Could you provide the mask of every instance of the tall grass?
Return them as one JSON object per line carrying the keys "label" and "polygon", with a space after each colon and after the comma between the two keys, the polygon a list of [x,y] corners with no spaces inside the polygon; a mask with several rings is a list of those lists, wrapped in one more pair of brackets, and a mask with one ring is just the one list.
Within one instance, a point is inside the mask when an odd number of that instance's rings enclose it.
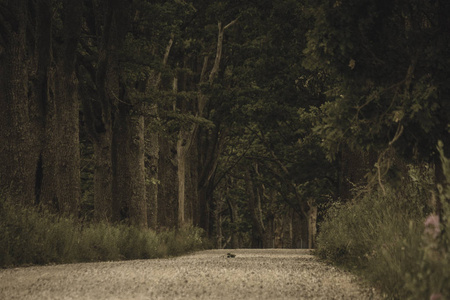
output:
{"label": "tall grass", "polygon": [[177,230],[166,231],[159,233],[149,229],[140,229],[122,224],[114,225],[103,223],[82,224],[70,218],[58,216],[47,211],[41,211],[35,208],[28,208],[13,204],[3,198],[0,198],[0,267],[7,267],[34,264],[65,263],[95,261],[157,258],[178,255],[205,248],[209,245],[204,238],[201,230],[193,227],[187,227]]}
{"label": "tall grass", "polygon": [[430,194],[416,181],[412,181],[400,187],[387,189],[386,194],[379,192],[368,194],[363,198],[352,203],[334,205],[328,212],[327,216],[320,229],[317,253],[321,257],[361,273],[382,290],[388,299],[450,299],[450,256],[449,252],[450,230],[450,205],[445,204],[444,210],[439,227],[428,229],[425,225],[428,219],[435,220],[436,216],[432,214],[427,202]]}

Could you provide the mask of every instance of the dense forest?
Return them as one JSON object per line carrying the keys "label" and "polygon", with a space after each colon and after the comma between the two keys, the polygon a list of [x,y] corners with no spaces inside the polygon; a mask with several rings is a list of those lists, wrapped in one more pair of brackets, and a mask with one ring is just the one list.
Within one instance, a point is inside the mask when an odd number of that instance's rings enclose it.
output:
{"label": "dense forest", "polygon": [[125,221],[133,225],[157,229],[193,225],[203,228],[209,236],[216,238],[218,246],[287,247],[313,246],[318,209],[333,201],[351,199],[355,188],[364,186],[369,189],[404,175],[408,164],[429,166],[435,169],[437,183],[444,179],[436,146],[439,140],[449,145],[449,36],[448,5],[440,1],[292,1],[88,1],[24,1],[2,1],[0,18],[1,100],[1,189],[14,201],[32,205],[44,204],[61,213],[73,214],[89,220],[116,222]]}
{"label": "dense forest", "polygon": [[327,212],[378,195],[389,198],[391,205],[414,189],[421,200],[400,201],[399,208],[420,207],[422,220],[430,213],[440,217],[443,228],[448,202],[445,157],[450,157],[450,3],[442,0],[327,0],[201,1],[93,0],[73,1],[51,0],[0,0],[0,189],[3,197],[26,206],[43,206],[57,214],[73,216],[83,222],[120,223],[158,231],[189,226],[200,227],[218,248],[261,247],[313,248],[316,237]]}

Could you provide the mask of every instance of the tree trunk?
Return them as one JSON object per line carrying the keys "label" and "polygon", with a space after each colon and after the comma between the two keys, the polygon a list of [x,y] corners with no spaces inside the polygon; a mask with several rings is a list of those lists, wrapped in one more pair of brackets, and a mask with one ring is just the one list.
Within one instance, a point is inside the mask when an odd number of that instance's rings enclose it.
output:
{"label": "tree trunk", "polygon": [[180,129],[177,145],[177,168],[178,190],[178,227],[182,227],[185,223],[185,193],[186,171],[186,159],[187,155],[185,131],[184,129]]}
{"label": "tree trunk", "polygon": [[235,249],[240,248],[240,244],[238,232],[238,227],[239,219],[238,208],[235,202],[231,197],[227,196],[226,197],[228,206],[229,206],[230,213],[231,233],[231,248]]}
{"label": "tree trunk", "polygon": [[126,34],[129,14],[128,7],[128,3],[124,1],[114,0],[109,1],[105,0],[99,2],[99,8],[96,13],[97,23],[102,25],[97,27],[101,29],[100,43],[98,46],[98,58],[95,79],[97,96],[95,100],[83,99],[83,110],[87,131],[94,146],[94,157],[95,161],[94,178],[94,218],[98,221],[111,221],[118,216],[116,211],[113,217],[113,207],[117,208],[119,204],[117,202],[113,204],[114,199],[113,194],[113,148],[112,144],[113,134],[113,116],[118,105],[119,89],[119,77],[120,73],[119,64],[119,54]]}
{"label": "tree trunk", "polygon": [[[158,227],[158,198],[159,176],[159,133],[153,125],[154,120],[157,120],[159,115],[158,104],[156,103],[152,103],[147,111],[145,122],[145,139],[146,143],[145,147],[146,153],[146,188],[148,224],[150,228],[157,229]],[[159,91],[161,79],[161,72],[157,73],[153,71],[152,75],[147,78],[145,85],[144,92],[148,95],[153,91]],[[172,35],[166,47],[162,62],[162,66],[166,66],[173,43],[173,35]]]}
{"label": "tree trunk", "polygon": [[115,117],[114,138],[114,155],[113,159],[114,165],[114,185],[113,189],[114,193],[114,213],[122,211],[122,217],[129,220],[130,225],[144,228],[148,226],[147,213],[147,205],[145,193],[145,174],[144,151],[145,147],[144,138],[144,117],[136,112],[132,112],[131,107],[127,104],[123,103],[119,106],[119,110]]}
{"label": "tree trunk", "polygon": [[94,171],[94,219],[98,222],[111,222],[113,218],[113,209],[112,200],[113,196],[112,191],[113,176],[112,165],[112,133],[109,124],[101,134],[99,134],[98,138],[93,141],[94,155],[95,164]]}
{"label": "tree trunk", "polygon": [[[12,162],[20,162],[20,166],[11,166],[12,174],[19,177],[13,180],[12,190],[17,190],[14,184],[19,184],[22,190],[20,193],[26,202],[50,204],[59,212],[73,214],[77,213],[80,194],[78,117],[79,113],[77,93],[77,83],[74,71],[75,51],[81,26],[81,4],[77,2],[64,4],[62,11],[63,22],[61,47],[52,45],[52,9],[50,1],[40,1],[33,6],[18,0],[11,9],[20,16],[16,33],[9,32],[5,37],[9,40],[3,57],[7,57],[12,49],[10,62],[2,63],[4,73],[9,79],[1,80],[7,84],[2,93],[8,101],[4,111],[8,113],[11,119],[3,128],[13,125],[11,132],[21,139],[20,143],[13,138],[10,149],[21,159],[7,158]],[[35,20],[37,24],[29,24],[36,31],[27,38],[25,28],[30,20]],[[26,11],[33,8],[36,10],[35,19],[26,17]],[[34,52],[28,49],[28,60],[25,55],[27,39],[30,45],[35,45]]]}
{"label": "tree trunk", "polygon": [[177,172],[175,163],[176,157],[172,151],[173,147],[169,140],[161,135],[159,142],[160,149],[158,165],[160,185],[158,189],[158,221],[159,227],[168,228],[172,228],[176,226],[177,222],[177,200],[178,194]]}
{"label": "tree trunk", "polygon": [[[198,183],[199,185],[198,166],[198,151],[197,147],[191,147],[187,159],[187,172],[188,176],[186,178],[186,200],[187,202],[185,215],[187,220],[188,220],[188,224],[194,225],[195,215],[198,210],[199,195],[198,190],[199,192]],[[192,144],[197,144],[196,139]]]}
{"label": "tree trunk", "polygon": [[99,222],[104,221],[109,222],[113,221],[113,162],[112,158],[113,123],[112,119],[113,101],[111,93],[118,90],[116,89],[112,90],[112,86],[115,86],[113,78],[117,75],[112,68],[113,63],[109,59],[105,49],[100,50],[97,75],[96,81],[97,85],[98,98],[97,102],[90,104],[92,113],[86,112],[89,105],[84,105],[86,114],[92,114],[92,123],[89,129],[91,129],[90,134],[93,138],[95,166],[94,171],[94,219]]}
{"label": "tree trunk", "polygon": [[[146,186],[147,208],[148,223],[149,227],[156,230],[158,227],[158,200],[159,178],[159,168],[158,164],[159,160],[159,134],[156,132],[147,132],[146,145]],[[158,109],[156,105],[154,105],[154,110]]]}
{"label": "tree trunk", "polygon": [[309,236],[308,231],[308,220],[307,216],[303,213],[293,210],[292,213],[292,242],[291,247],[294,248],[306,248],[309,246],[308,243]]}
{"label": "tree trunk", "polygon": [[314,204],[314,200],[311,200],[307,202],[309,207],[308,212],[308,217],[307,215],[308,221],[308,229],[307,227],[308,233],[308,248],[312,249],[315,248],[315,244],[317,228],[317,215],[318,209],[316,205]]}
{"label": "tree trunk", "polygon": [[55,70],[51,68],[53,56],[52,45],[52,19],[50,1],[41,1],[37,7],[36,32],[36,44],[37,68],[35,76],[32,80],[34,87],[33,97],[40,106],[40,111],[42,119],[42,129],[41,146],[37,168],[36,185],[36,203],[51,207],[56,211],[57,207],[56,195],[57,189],[57,183],[56,168],[57,164],[55,128],[57,124],[56,117],[56,109],[54,101],[54,97],[50,96],[54,88],[54,74]]}
{"label": "tree trunk", "polygon": [[251,217],[252,225],[252,241],[251,248],[264,248],[264,238],[265,228],[262,220],[261,207],[260,199],[256,184],[255,185],[254,179],[250,171],[246,171],[246,179],[247,192],[249,199],[248,203],[249,207],[249,212]]}
{"label": "tree trunk", "polygon": [[30,64],[26,49],[27,30],[27,2],[23,0],[17,0],[7,4],[9,11],[9,19],[0,19],[2,31],[0,42],[0,104],[2,108],[0,114],[0,154],[0,182],[0,190],[17,203],[30,204],[35,203],[37,189],[36,180],[39,170],[39,154],[41,129],[40,116],[38,109],[39,104],[33,101],[28,96],[30,90],[28,72]]}
{"label": "tree trunk", "polygon": [[58,98],[56,99],[58,111],[57,112],[57,121],[59,130],[56,134],[58,138],[57,147],[57,161],[56,172],[58,180],[57,188],[58,210],[62,213],[77,215],[80,198],[80,162],[79,139],[79,108],[76,90],[77,85],[74,73],[68,74],[65,72],[58,77],[61,81],[56,83],[56,89],[60,91],[55,93]]}
{"label": "tree trunk", "polygon": [[61,49],[56,49],[55,58],[57,67],[54,79],[56,115],[57,126],[56,128],[57,143],[56,147],[57,151],[57,164],[56,168],[57,180],[57,196],[60,212],[75,215],[78,213],[78,208],[80,200],[80,161],[79,138],[79,117],[78,82],[75,73],[75,62],[76,50],[81,29],[82,3],[77,1],[64,3],[63,9],[63,35],[64,41]]}

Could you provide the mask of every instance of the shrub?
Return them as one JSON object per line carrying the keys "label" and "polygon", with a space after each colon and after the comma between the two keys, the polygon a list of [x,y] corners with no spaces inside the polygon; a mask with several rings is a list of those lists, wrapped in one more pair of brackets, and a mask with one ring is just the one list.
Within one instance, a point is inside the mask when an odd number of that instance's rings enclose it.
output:
{"label": "shrub", "polygon": [[27,264],[43,264],[53,262],[61,262],[70,261],[73,254],[71,251],[75,242],[77,233],[73,221],[69,218],[65,218],[59,217],[46,211],[39,211],[35,208],[26,208],[2,199],[0,203],[0,266],[18,265]]}
{"label": "shrub", "polygon": [[[425,227],[426,218],[430,218],[430,209],[426,206],[427,193],[418,182],[411,181],[401,187],[386,189],[386,196],[378,192],[369,194],[354,203],[336,204],[328,212],[318,237],[318,245],[317,254],[321,257],[332,261],[343,266],[360,272],[377,286],[391,299],[429,299],[432,295],[437,299],[447,299],[450,295],[450,264],[448,246],[450,239],[450,235],[448,230],[431,231]],[[448,223],[444,226],[437,221],[437,226],[449,228],[450,206],[446,202],[444,209],[443,219]],[[436,220],[429,219],[428,223],[436,224]]]}
{"label": "shrub", "polygon": [[81,261],[101,261],[118,260],[121,258],[118,246],[120,235],[120,228],[112,226],[106,223],[95,223],[85,227],[84,227],[80,234],[80,237],[77,244],[78,260]]}
{"label": "shrub", "polygon": [[153,230],[147,229],[139,229],[135,227],[131,227],[123,225],[120,225],[121,230],[121,234],[118,247],[119,245],[120,252],[123,258],[130,259],[147,258],[155,258],[164,256],[164,252],[160,248],[160,240],[157,234]]}
{"label": "shrub", "polygon": [[176,230],[165,231],[160,233],[161,241],[164,246],[166,254],[170,256],[179,255],[183,253],[191,252],[196,250],[203,249],[208,247],[203,238],[202,239],[203,233],[201,229],[191,226],[185,226]]}
{"label": "shrub", "polygon": [[159,233],[149,229],[141,229],[122,224],[114,225],[103,223],[82,224],[70,218],[65,218],[34,207],[24,207],[11,203],[4,198],[0,198],[0,267],[4,267],[34,264],[63,263],[128,259],[144,259],[178,255],[204,248],[205,244],[202,237],[202,231],[194,227],[187,227],[177,230],[166,231]]}

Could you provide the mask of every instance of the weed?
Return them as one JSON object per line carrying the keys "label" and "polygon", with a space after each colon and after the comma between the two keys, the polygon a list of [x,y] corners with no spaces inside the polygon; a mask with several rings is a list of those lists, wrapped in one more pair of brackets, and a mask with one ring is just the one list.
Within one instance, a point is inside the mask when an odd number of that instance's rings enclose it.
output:
{"label": "weed", "polygon": [[318,247],[317,252],[320,257],[330,260],[347,268],[359,271],[391,299],[447,299],[450,295],[450,259],[448,244],[450,240],[450,234],[441,228],[450,228],[450,205],[445,202],[443,217],[447,224],[441,224],[436,216],[429,214],[430,210],[426,204],[426,193],[414,181],[401,187],[388,188],[386,195],[377,192],[369,194],[355,203],[337,204],[329,209],[318,238]]}
{"label": "weed", "polygon": [[0,267],[5,267],[34,264],[63,263],[118,260],[127,259],[144,259],[178,255],[204,248],[206,244],[203,239],[201,230],[192,226],[176,230],[170,230],[159,233],[149,229],[141,229],[123,224],[114,225],[106,223],[100,223],[82,224],[73,219],[59,216],[35,207],[24,207],[12,203],[4,198],[0,198]]}

